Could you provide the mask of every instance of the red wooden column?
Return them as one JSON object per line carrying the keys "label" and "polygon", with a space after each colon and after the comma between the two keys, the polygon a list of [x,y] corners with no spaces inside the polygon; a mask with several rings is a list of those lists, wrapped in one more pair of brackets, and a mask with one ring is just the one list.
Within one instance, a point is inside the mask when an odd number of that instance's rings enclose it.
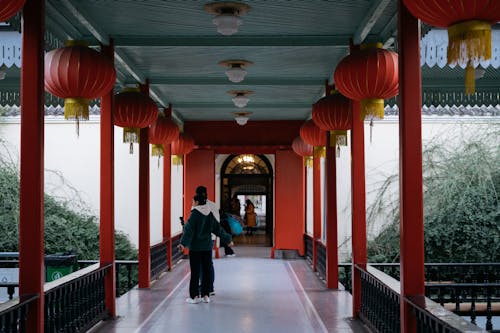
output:
{"label": "red wooden column", "polygon": [[[105,303],[107,311],[112,318],[116,317],[116,309],[115,298],[116,300],[115,260],[114,214],[114,137],[113,106],[113,88],[106,95],[101,97],[100,136],[100,265],[112,264],[105,276]],[[109,46],[102,46],[102,51],[110,60],[114,62],[114,47],[111,40]]]}
{"label": "red wooden column", "polygon": [[208,199],[213,201],[215,197],[215,154],[214,150],[198,149],[200,150],[195,150],[184,156],[184,218],[186,222],[189,217],[192,205],[193,196],[195,195],[196,188],[201,185],[207,188]]}
{"label": "red wooden column", "polygon": [[[399,115],[400,197],[400,232],[401,296],[425,296],[424,279],[424,238],[423,205],[422,156],[421,121],[421,83],[420,60],[420,22],[411,15],[400,1],[399,6],[399,23],[398,27],[399,51],[399,106],[401,111]],[[401,332],[416,332],[416,323],[412,310],[401,298]]]}
{"label": "red wooden column", "polygon": [[43,332],[44,322],[44,183],[44,42],[45,20],[45,0],[28,0],[24,7],[21,26],[22,32],[21,105],[21,132],[20,139],[21,143],[20,160],[20,194],[19,267],[19,292],[21,299],[25,296],[38,294],[40,298],[29,307],[26,332]]}
{"label": "red wooden column", "polygon": [[352,101],[352,118],[351,145],[351,175],[352,197],[352,254],[353,262],[352,273],[353,317],[358,318],[361,302],[361,282],[360,273],[355,269],[354,265],[358,265],[366,269],[367,257],[366,232],[366,204],[365,181],[364,127],[364,123],[360,116],[360,103],[356,101]]}
{"label": "red wooden column", "polygon": [[[139,288],[150,288],[150,176],[149,163],[150,159],[149,154],[149,128],[140,128],[139,157],[139,254],[138,258],[139,263],[138,268],[138,282]],[[147,80],[144,85],[140,85],[141,92],[149,96],[149,83]]]}
{"label": "red wooden column", "polygon": [[[336,169],[336,148],[334,144],[331,148],[329,143],[326,149],[325,173],[326,177],[326,185],[325,189],[326,195],[326,235],[327,257],[326,280],[327,288],[336,289],[338,288],[338,250],[337,245],[338,241],[337,230],[337,202]],[[330,143],[330,138],[328,137],[326,142]],[[327,136],[332,135],[328,132]]]}
{"label": "red wooden column", "polygon": [[162,223],[163,241],[166,242],[167,248],[167,260],[168,268],[170,271],[172,267],[172,263],[171,224],[171,144],[164,144],[163,176],[163,206]]}
{"label": "red wooden column", "polygon": [[321,173],[320,154],[315,150],[320,148],[315,148],[313,159],[313,271],[316,271],[317,263],[317,243],[321,237]]}

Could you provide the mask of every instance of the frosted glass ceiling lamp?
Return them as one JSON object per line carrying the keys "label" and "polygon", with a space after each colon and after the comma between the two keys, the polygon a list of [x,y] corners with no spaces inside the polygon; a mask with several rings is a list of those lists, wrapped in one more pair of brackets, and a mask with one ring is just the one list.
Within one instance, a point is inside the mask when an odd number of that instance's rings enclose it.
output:
{"label": "frosted glass ceiling lamp", "polygon": [[243,23],[241,16],[245,14],[250,10],[250,6],[246,4],[242,3],[228,2],[214,2],[205,5],[204,7],[206,11],[212,14],[216,15],[212,21],[217,27],[217,31],[221,34],[227,36],[235,34]]}
{"label": "frosted glass ceiling lamp", "polygon": [[244,60],[226,60],[219,62],[219,66],[220,65],[228,68],[225,73],[228,78],[231,82],[237,83],[243,81],[247,73],[247,72],[244,67],[248,67],[254,63]]}
{"label": "frosted glass ceiling lamp", "polygon": [[235,116],[235,121],[236,121],[238,125],[242,126],[246,125],[249,119],[249,117],[248,116],[252,113],[250,112],[233,112],[233,113]]}
{"label": "frosted glass ceiling lamp", "polygon": [[248,104],[249,100],[248,95],[253,94],[253,91],[245,90],[231,90],[227,92],[227,93],[233,96],[232,100],[235,105],[236,106],[240,108],[244,107]]}

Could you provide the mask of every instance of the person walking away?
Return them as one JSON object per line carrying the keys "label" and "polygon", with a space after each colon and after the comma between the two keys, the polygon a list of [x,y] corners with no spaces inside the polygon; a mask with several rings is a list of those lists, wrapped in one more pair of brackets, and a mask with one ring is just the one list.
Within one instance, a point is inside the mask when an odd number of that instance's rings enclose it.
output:
{"label": "person walking away", "polygon": [[256,221],[257,217],[255,211],[255,207],[251,200],[247,199],[246,201],[245,210],[245,221],[247,226],[247,230],[246,235],[253,235],[253,232],[256,225]]}
{"label": "person walking away", "polygon": [[[196,194],[193,199],[193,208],[187,221],[184,227],[184,231],[179,246],[180,250],[189,249],[189,256],[191,275],[189,289],[189,297],[186,302],[192,304],[196,304],[202,301],[206,303],[210,302],[209,294],[210,284],[210,264],[212,255],[211,238],[211,234],[213,233],[232,246],[232,237],[224,231],[211,212],[209,207],[206,203],[206,199],[202,196]],[[200,268],[202,272],[201,295],[199,286],[200,272]]]}
{"label": "person walking away", "polygon": [[241,204],[236,194],[235,193],[232,197],[231,202],[231,214],[241,217],[241,213],[240,212],[241,208]]}

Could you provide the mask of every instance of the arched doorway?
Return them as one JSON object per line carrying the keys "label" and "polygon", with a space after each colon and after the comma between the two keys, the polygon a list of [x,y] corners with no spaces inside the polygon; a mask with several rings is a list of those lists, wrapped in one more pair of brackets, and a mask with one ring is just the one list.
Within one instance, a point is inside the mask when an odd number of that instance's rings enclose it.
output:
{"label": "arched doorway", "polygon": [[231,199],[233,195],[237,195],[240,200],[241,206],[241,216],[243,217],[245,200],[249,199],[254,203],[258,217],[258,223],[257,230],[254,237],[244,237],[236,238],[234,241],[250,245],[272,246],[273,234],[273,172],[271,163],[264,155],[244,154],[239,155],[230,155],[224,162],[221,168],[221,206],[225,212],[231,211]]}

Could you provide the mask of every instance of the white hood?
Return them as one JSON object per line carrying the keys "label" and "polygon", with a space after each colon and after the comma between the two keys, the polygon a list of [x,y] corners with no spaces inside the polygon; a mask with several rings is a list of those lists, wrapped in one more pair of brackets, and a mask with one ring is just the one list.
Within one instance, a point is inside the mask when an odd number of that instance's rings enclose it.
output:
{"label": "white hood", "polygon": [[197,210],[202,214],[205,216],[207,216],[211,213],[211,209],[210,209],[209,205],[205,204],[206,205],[201,205],[193,206],[192,209],[196,209]]}

